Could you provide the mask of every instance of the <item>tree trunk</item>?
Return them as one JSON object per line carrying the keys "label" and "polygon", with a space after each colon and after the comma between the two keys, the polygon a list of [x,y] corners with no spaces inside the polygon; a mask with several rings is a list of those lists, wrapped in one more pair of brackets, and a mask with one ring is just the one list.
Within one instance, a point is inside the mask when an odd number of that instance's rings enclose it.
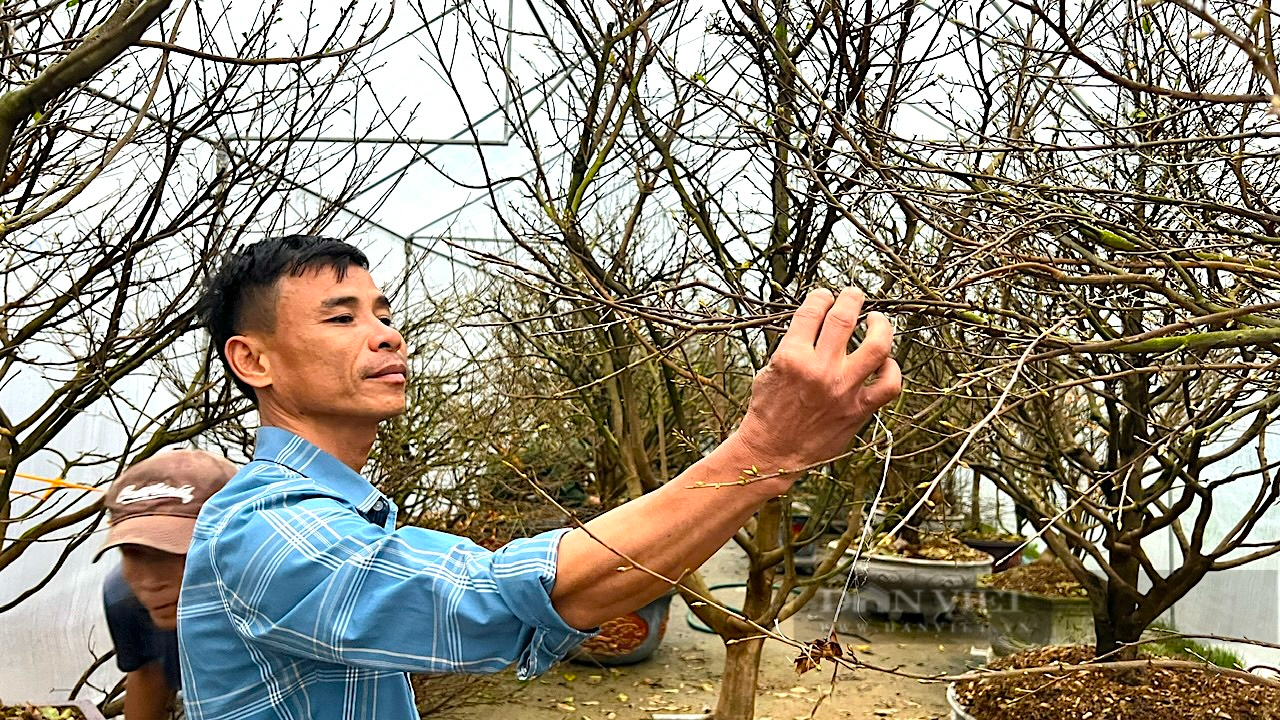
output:
{"label": "tree trunk", "polygon": [[756,696],[758,672],[764,640],[759,638],[739,641],[726,645],[726,653],[723,676],[716,709],[714,714],[715,720],[752,720],[754,716],[754,705]]}
{"label": "tree trunk", "polygon": [[1104,655],[1116,649],[1118,645],[1114,624],[1109,617],[1095,612],[1094,616],[1095,636],[1095,657]]}
{"label": "tree trunk", "polygon": [[[1118,418],[1119,433],[1112,439],[1113,455],[1118,458],[1117,468],[1123,468],[1121,484],[1103,483],[1109,505],[1119,509],[1114,516],[1116,530],[1109,530],[1103,544],[1107,552],[1107,562],[1111,570],[1105,583],[1106,633],[1098,632],[1095,648],[1098,655],[1115,652],[1114,659],[1129,660],[1137,658],[1137,647],[1123,645],[1138,641],[1145,626],[1137,622],[1141,599],[1138,592],[1141,569],[1139,558],[1145,491],[1143,484],[1143,470],[1150,434],[1146,419],[1150,412],[1149,380],[1139,375],[1124,380],[1124,407]],[[1137,321],[1126,317],[1126,326],[1137,327]]]}
{"label": "tree trunk", "polygon": [[[11,516],[10,489],[16,473],[16,468],[11,467],[12,461],[13,436],[11,431],[4,435],[0,435],[0,528],[8,528]],[[8,545],[6,541],[9,533],[0,531],[0,555],[6,550]],[[0,335],[7,340],[7,336],[0,328]],[[8,420],[7,416],[4,418],[7,430]]]}
{"label": "tree trunk", "polygon": [[[1130,660],[1137,658],[1137,647],[1130,647],[1121,649],[1124,643],[1136,642],[1144,628],[1135,622],[1135,616],[1139,609],[1138,605],[1129,593],[1118,587],[1114,581],[1108,581],[1106,591],[1106,622],[1100,625],[1095,612],[1095,629],[1098,633],[1095,648],[1098,655],[1119,651],[1114,659]],[[1110,564],[1120,572],[1137,571],[1127,563],[1137,564],[1130,558],[1124,558],[1124,562],[1117,563],[1114,554]],[[1101,630],[1106,629],[1105,635]]]}
{"label": "tree trunk", "polygon": [[[975,533],[982,533],[981,509],[980,478],[978,471],[975,468],[971,473],[970,504],[968,524]],[[997,492],[996,499],[996,508],[995,523],[997,527],[1000,524],[999,515],[999,495]]]}
{"label": "tree trunk", "polygon": [[1095,632],[1095,656],[1108,655],[1108,660],[1133,660],[1138,658],[1139,647],[1135,644],[1140,640],[1145,627],[1143,623],[1137,622],[1131,617],[1117,617],[1113,615],[1101,615],[1095,612],[1094,618]]}
{"label": "tree trunk", "polygon": [[[753,627],[736,621],[728,634],[739,639],[731,641],[726,639],[726,655],[722,682],[715,716],[716,720],[749,720],[753,718],[759,666],[764,641]],[[772,608],[776,565],[762,563],[761,556],[778,549],[782,540],[783,517],[781,500],[774,498],[765,503],[758,514],[751,562],[746,585],[746,594],[743,606],[743,615],[762,626],[771,626],[778,612]]]}

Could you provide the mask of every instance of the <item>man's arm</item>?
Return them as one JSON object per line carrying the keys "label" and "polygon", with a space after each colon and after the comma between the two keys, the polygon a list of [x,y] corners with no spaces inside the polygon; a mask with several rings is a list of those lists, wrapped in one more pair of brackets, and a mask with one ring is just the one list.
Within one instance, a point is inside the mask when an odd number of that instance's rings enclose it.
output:
{"label": "man's arm", "polygon": [[124,720],[166,720],[168,716],[168,709],[174,693],[168,685],[162,665],[159,661],[154,661],[126,674],[124,705]]}
{"label": "man's arm", "polygon": [[561,540],[552,602],[569,626],[587,629],[639,607],[669,589],[669,585],[639,570],[617,571],[626,564],[617,553],[621,553],[649,569],[673,579],[705,562],[769,499],[789,491],[798,473],[717,489],[696,484],[735,483],[754,467],[761,475],[802,468],[839,455],[876,410],[899,394],[902,376],[891,354],[893,332],[888,320],[876,312],[868,315],[866,337],[852,354],[846,349],[861,312],[863,295],[847,289],[836,299],[827,291],[812,292],[802,304],[769,363],[754,379],[749,410],[739,429],[724,444],[663,487],[595,519],[585,526],[596,539],[580,528],[569,533]]}

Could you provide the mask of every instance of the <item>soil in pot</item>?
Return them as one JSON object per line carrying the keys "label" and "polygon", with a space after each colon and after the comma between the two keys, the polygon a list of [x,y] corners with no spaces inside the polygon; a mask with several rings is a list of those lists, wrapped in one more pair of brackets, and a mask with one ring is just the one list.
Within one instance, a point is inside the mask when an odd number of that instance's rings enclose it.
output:
{"label": "soil in pot", "polygon": [[1051,561],[1038,561],[1021,566],[990,576],[984,584],[990,588],[1004,590],[1013,590],[1051,597],[1074,598],[1087,597],[1086,592],[1066,567],[1060,563]]}
{"label": "soil in pot", "polygon": [[78,708],[64,706],[60,707],[47,705],[32,705],[28,704],[11,706],[0,703],[0,720],[84,720],[85,716]]}
{"label": "soil in pot", "polygon": [[991,555],[970,547],[951,536],[942,534],[922,534],[918,543],[912,544],[886,537],[880,541],[874,549],[873,554],[919,559],[961,562],[991,560]]}
{"label": "soil in pot", "polygon": [[[956,684],[956,696],[975,720],[1078,720],[1085,718],[1116,720],[1275,720],[1280,719],[1280,690],[1210,671],[1157,668],[1118,671],[1104,669],[1056,674],[1003,676]],[[1086,646],[1060,646],[1033,649],[991,663],[992,670],[1086,663],[1093,658],[1093,649]]]}

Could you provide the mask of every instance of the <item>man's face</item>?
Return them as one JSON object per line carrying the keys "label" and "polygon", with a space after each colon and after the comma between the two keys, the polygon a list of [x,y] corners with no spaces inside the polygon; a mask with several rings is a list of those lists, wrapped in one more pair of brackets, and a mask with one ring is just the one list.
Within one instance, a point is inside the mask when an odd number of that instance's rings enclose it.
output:
{"label": "man's face", "polygon": [[279,279],[274,330],[262,337],[265,361],[269,363],[270,387],[259,391],[260,403],[299,419],[382,420],[404,412],[407,371],[405,343],[393,326],[389,302],[366,270],[352,266],[341,281],[329,268]]}
{"label": "man's face", "polygon": [[125,581],[149,614],[156,627],[161,630],[174,630],[177,626],[177,606],[185,563],[185,555],[179,555],[140,545],[122,545],[122,571]]}

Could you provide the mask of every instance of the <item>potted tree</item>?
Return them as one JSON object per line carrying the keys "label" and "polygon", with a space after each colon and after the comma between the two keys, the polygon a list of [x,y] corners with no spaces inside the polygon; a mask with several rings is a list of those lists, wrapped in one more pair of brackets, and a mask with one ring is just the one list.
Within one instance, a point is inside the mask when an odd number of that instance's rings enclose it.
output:
{"label": "potted tree", "polygon": [[[938,151],[967,155],[966,171],[983,167],[982,187],[947,196],[950,209],[934,218],[954,222],[995,209],[991,194],[1001,194],[1001,214],[1020,229],[1000,237],[984,267],[997,268],[986,317],[1015,313],[1003,339],[979,330],[1000,347],[975,361],[971,373],[992,373],[987,395],[999,398],[985,431],[984,456],[966,455],[970,467],[1015,501],[1032,527],[1085,592],[1095,629],[1092,646],[1081,649],[1042,648],[1024,661],[1137,660],[1143,632],[1213,572],[1229,572],[1280,552],[1280,543],[1261,520],[1280,497],[1271,442],[1280,395],[1268,367],[1277,360],[1274,281],[1255,286],[1251,273],[1261,255],[1255,242],[1238,240],[1259,226],[1238,210],[1259,200],[1272,208],[1277,200],[1271,165],[1246,160],[1233,171],[1240,182],[1221,187],[1210,175],[1210,150],[1119,152],[1107,158],[1132,170],[1093,172],[1100,157],[1084,147],[1112,136],[1111,121],[1089,112],[1078,115],[1060,110],[1087,86],[1091,104],[1127,118],[1165,116],[1167,93],[1209,72],[1222,87],[1244,88],[1255,81],[1249,20],[1173,2],[1152,7],[1093,1],[1050,19],[1044,3],[1022,2],[1001,18],[1003,34],[1048,25],[1028,55],[994,49],[992,75],[1055,68],[1038,91],[1042,104],[1015,122],[1028,137],[1050,128],[1071,136],[1038,146],[1012,162],[987,164],[986,142]],[[1102,671],[1065,677],[1027,702],[1048,703],[1047,718],[1116,717],[1114,709],[1149,703],[1171,685],[1189,689],[1151,717],[1257,717],[1254,711],[1235,711],[1259,683],[1245,672],[1232,678],[1238,696],[1209,681],[1209,674],[1159,675],[1128,670],[1117,685]],[[1226,112],[1249,118],[1262,109],[1238,98],[1225,104],[1195,98],[1177,110],[1197,119],[1186,124],[1152,126],[1141,142],[1170,146],[1221,133]],[[1219,43],[1212,52],[1174,57],[1147,45],[1121,60],[1111,52],[1113,38],[1186,36],[1202,23],[1244,31],[1230,36],[1248,52],[1234,57]],[[998,720],[998,704],[1027,709],[1015,684],[992,682],[961,689],[967,711],[982,720]],[[993,86],[979,91],[982,106],[1012,109],[1024,100]],[[1268,140],[1245,131],[1233,153],[1251,159]],[[1147,170],[1173,162],[1181,167],[1179,182],[1166,187]],[[1129,214],[1122,198],[1157,192],[1161,203]],[[1202,262],[1241,268],[1228,279],[1194,269]],[[1190,218],[1187,212],[1206,203],[1206,192],[1214,194],[1212,217]],[[980,23],[973,26],[974,42],[997,41]],[[1142,88],[1115,80],[1132,71],[1143,75]],[[1021,263],[1033,255],[1050,263],[1033,270]],[[1168,258],[1159,268],[1137,256]],[[1197,700],[1208,697],[1219,710],[1205,710]],[[1251,697],[1270,711],[1275,699]],[[1250,632],[1242,619],[1231,631]]]}
{"label": "potted tree", "polygon": [[1222,667],[1197,659],[1189,663],[1185,655],[1169,657],[1145,653],[1136,661],[1094,665],[1092,647],[1078,646],[1045,647],[1027,651],[993,662],[990,672],[950,685],[947,694],[951,720],[1015,720],[1028,717],[1048,720],[1090,718],[1123,718],[1137,720],[1162,720],[1173,717],[1212,720],[1220,718],[1271,718],[1280,713],[1280,682],[1248,673],[1236,667]]}

